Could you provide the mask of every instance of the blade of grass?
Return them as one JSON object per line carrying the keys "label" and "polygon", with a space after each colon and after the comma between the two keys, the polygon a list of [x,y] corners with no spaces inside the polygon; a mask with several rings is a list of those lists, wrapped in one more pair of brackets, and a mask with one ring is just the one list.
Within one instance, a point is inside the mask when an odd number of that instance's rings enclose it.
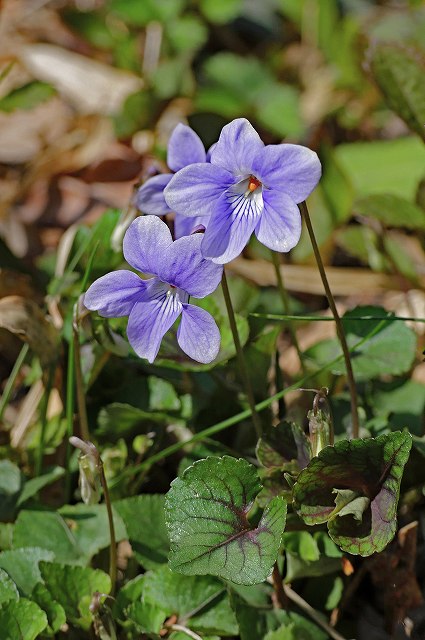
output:
{"label": "blade of grass", "polygon": [[11,396],[16,379],[23,364],[29,349],[29,346],[26,342],[22,347],[20,352],[16,360],[6,384],[2,395],[0,401],[0,420],[2,419],[4,411],[8,403]]}

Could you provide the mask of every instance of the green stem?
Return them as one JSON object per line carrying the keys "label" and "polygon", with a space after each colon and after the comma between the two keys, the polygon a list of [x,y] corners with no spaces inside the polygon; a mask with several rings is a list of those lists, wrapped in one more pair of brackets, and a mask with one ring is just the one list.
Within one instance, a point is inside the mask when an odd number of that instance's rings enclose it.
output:
{"label": "green stem", "polygon": [[4,411],[10,399],[16,379],[23,364],[29,349],[27,342],[22,347],[20,352],[15,362],[11,372],[4,389],[2,396],[0,400],[0,420],[2,419]]}
{"label": "green stem", "polygon": [[110,595],[114,596],[117,574],[117,549],[115,531],[111,501],[107,483],[104,471],[103,462],[99,454],[98,457],[98,467],[101,483],[103,490],[105,503],[107,511],[110,534],[110,564],[109,573],[111,581],[111,591]]}
{"label": "green stem", "polygon": [[262,430],[261,422],[255,407],[255,403],[254,394],[252,388],[242,347],[240,341],[234,312],[227,281],[225,270],[223,269],[222,283],[222,288],[232,334],[238,361],[240,373],[250,409],[252,419],[256,433],[258,438],[261,438]]}
{"label": "green stem", "polygon": [[79,337],[79,321],[77,308],[78,302],[77,302],[74,309],[73,334],[74,368],[75,366],[75,385],[78,411],[81,436],[83,440],[88,441],[90,440],[86,406],[84,385],[81,366],[80,344]]}
{"label": "green stem", "polygon": [[50,365],[48,375],[47,382],[44,393],[43,402],[41,407],[40,416],[41,429],[40,434],[40,439],[35,466],[35,475],[37,476],[41,474],[45,443],[45,438],[47,423],[47,416],[48,404],[52,388],[54,375],[56,367],[56,363]]}
{"label": "green stem", "polygon": [[[284,284],[279,257],[279,254],[272,250],[271,252],[273,265],[274,266],[277,282],[278,289],[280,294],[285,315],[289,315],[289,298]],[[306,373],[303,355],[301,351],[293,324],[289,320],[288,327],[292,342],[297,352],[303,374],[304,376]]]}
{"label": "green stem", "polygon": [[321,256],[314,232],[307,206],[305,202],[298,205],[305,221],[312,245],[315,257],[327,298],[329,306],[335,319],[336,329],[343,353],[346,368],[350,397],[352,421],[352,438],[359,438],[359,426],[358,409],[357,392],[352,367],[349,349],[347,343],[342,322],[340,317],[330,288]]}
{"label": "green stem", "polygon": [[66,413],[67,439],[65,457],[65,503],[68,503],[71,495],[71,471],[70,467],[71,449],[69,438],[73,436],[74,426],[73,428],[74,408],[75,397],[74,378],[75,361],[74,346],[74,342],[72,339],[69,344],[67,373],[66,396]]}

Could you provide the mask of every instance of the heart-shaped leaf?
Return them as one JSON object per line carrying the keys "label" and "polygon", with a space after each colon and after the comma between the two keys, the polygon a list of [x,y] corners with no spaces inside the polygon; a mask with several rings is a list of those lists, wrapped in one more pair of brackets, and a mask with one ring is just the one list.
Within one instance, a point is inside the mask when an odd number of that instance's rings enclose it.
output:
{"label": "heart-shaped leaf", "polygon": [[25,598],[17,600],[11,600],[3,604],[0,608],[0,621],[1,637],[6,640],[13,639],[35,640],[39,635],[47,626],[47,618],[45,612],[41,610],[37,604]]}
{"label": "heart-shaped leaf", "polygon": [[274,498],[266,508],[260,521],[256,527],[249,523],[248,514],[261,487],[255,468],[245,460],[225,456],[221,458],[210,457],[197,462],[186,470],[181,478],[174,480],[167,495],[165,504],[166,520],[171,542],[170,567],[174,571],[188,575],[215,575],[239,584],[254,584],[262,582],[269,576],[277,556],[286,519],[286,502],[280,497]]}
{"label": "heart-shaped leaf", "polygon": [[365,556],[381,551],[388,544],[395,534],[397,526],[396,516],[402,473],[410,451],[413,437],[407,432],[393,432],[376,438],[341,441],[322,450],[299,475],[293,491],[295,508],[306,524],[311,525],[327,522],[330,536],[344,551]]}

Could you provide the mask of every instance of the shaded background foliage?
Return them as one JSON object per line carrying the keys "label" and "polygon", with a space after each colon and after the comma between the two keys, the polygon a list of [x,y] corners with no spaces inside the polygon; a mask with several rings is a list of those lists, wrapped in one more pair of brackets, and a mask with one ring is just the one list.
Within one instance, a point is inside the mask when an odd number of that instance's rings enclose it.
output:
{"label": "shaded background foliage", "polygon": [[[379,320],[355,321],[359,315],[382,316],[382,308],[399,316],[424,318],[425,97],[424,68],[425,10],[421,1],[382,2],[342,0],[93,0],[39,2],[12,0],[2,3],[0,18],[0,373],[2,388],[0,447],[0,603],[0,629],[18,619],[34,621],[26,636],[80,637],[91,624],[88,599],[93,590],[108,592],[106,514],[102,506],[76,505],[77,459],[71,458],[72,475],[65,490],[68,370],[73,308],[87,271],[91,280],[123,264],[119,241],[131,215],[134,188],[156,172],[164,170],[168,136],[178,121],[189,122],[208,147],[231,118],[248,117],[268,144],[284,141],[304,144],[319,152],[324,171],[322,181],[308,201],[333,293],[337,296],[351,346],[375,329]],[[188,626],[203,637],[269,638],[327,637],[317,626],[298,614],[269,609],[269,584],[228,592],[217,578],[172,575],[165,565],[169,546],[163,518],[163,496],[175,476],[194,461],[211,454],[255,458],[252,428],[246,417],[218,435],[203,438],[202,431],[245,410],[222,296],[219,292],[201,304],[215,315],[223,336],[218,368],[182,361],[172,338],[165,339],[158,362],[151,366],[129,353],[123,320],[84,319],[80,328],[82,369],[90,432],[100,447],[115,504],[122,581],[132,578],[119,593],[114,611],[122,638],[159,631],[168,615],[182,617],[201,603],[172,601],[175,590],[218,594],[213,609],[191,617]],[[415,441],[401,492],[400,530],[394,543],[373,560],[345,559],[322,527],[300,531],[296,515],[290,513],[284,538],[285,580],[319,611],[338,620],[345,637],[386,638],[408,617],[418,638],[423,634],[424,406],[423,323],[388,322],[352,358],[361,398],[361,436],[376,436],[408,427]],[[257,400],[300,380],[300,363],[284,324],[249,314],[283,314],[268,251],[253,239],[242,256],[229,265],[231,291]],[[324,371],[323,366],[339,354],[332,322],[302,322],[296,325],[306,369],[317,387],[328,385],[337,438],[343,438],[350,420],[341,362]],[[291,312],[329,315],[306,233],[297,247],[282,259]],[[262,413],[265,427],[284,418],[305,424],[312,396],[293,391]],[[159,463],[139,466],[168,447],[201,433],[200,439]],[[260,469],[264,500],[281,490],[274,468]],[[29,344],[10,390],[6,385],[22,346],[21,337]],[[40,467],[40,439],[47,455]],[[52,388],[47,404],[44,388]]]}

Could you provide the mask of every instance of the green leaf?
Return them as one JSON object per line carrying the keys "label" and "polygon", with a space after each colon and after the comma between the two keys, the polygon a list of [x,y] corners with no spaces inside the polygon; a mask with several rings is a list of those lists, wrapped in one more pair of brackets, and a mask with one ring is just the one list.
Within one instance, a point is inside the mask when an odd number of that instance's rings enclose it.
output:
{"label": "green leaf", "polygon": [[0,568],[4,569],[15,583],[22,594],[29,596],[37,583],[41,581],[41,574],[38,566],[40,561],[50,561],[54,559],[54,553],[45,549],[34,547],[32,548],[28,547],[23,549],[16,549],[5,551],[0,554]]}
{"label": "green leaf", "polygon": [[374,194],[363,198],[357,199],[354,204],[354,212],[358,215],[378,220],[388,227],[401,227],[409,229],[425,229],[425,211],[405,198],[392,194]]}
{"label": "green leaf", "polygon": [[383,550],[393,537],[397,527],[396,515],[402,474],[410,452],[413,437],[407,432],[393,432],[374,439],[343,441],[338,442],[332,447],[327,447],[320,452],[299,475],[293,493],[295,508],[306,524],[311,525],[327,522],[330,536],[343,550],[353,554],[367,556]]}
{"label": "green leaf", "polygon": [[[110,538],[109,523],[106,505],[104,504],[87,505],[82,503],[74,505],[67,505],[61,508],[58,513],[64,520],[80,551],[81,556],[87,562],[102,549],[107,548],[110,544]],[[116,542],[127,539],[127,531],[124,523],[113,504],[113,514]],[[57,561],[65,561],[57,557]]]}
{"label": "green leaf", "polygon": [[285,532],[283,535],[282,542],[285,552],[290,552],[297,555],[306,562],[315,562],[320,558],[320,554],[318,546],[312,534],[306,531],[298,531],[294,532]]}
{"label": "green leaf", "polygon": [[242,9],[242,0],[200,0],[200,7],[201,11],[208,20],[212,22],[222,24],[228,22],[237,17]]}
{"label": "green leaf", "polygon": [[132,603],[128,608],[127,613],[128,619],[135,623],[139,631],[143,633],[153,633],[158,634],[162,627],[166,616],[164,609],[159,605],[154,604],[142,601]]}
{"label": "green leaf", "polygon": [[168,419],[167,415],[163,413],[154,413],[151,411],[145,411],[137,407],[124,403],[118,402],[114,402],[101,409],[98,416],[98,434],[106,438],[110,438],[115,441],[120,437],[130,436],[140,432],[148,433],[159,426],[167,423]]}
{"label": "green leaf", "polygon": [[6,112],[10,112],[21,109],[22,110],[30,110],[37,106],[41,103],[46,101],[56,93],[54,88],[50,85],[39,81],[34,81],[12,91],[12,92],[0,99],[0,111]]}
{"label": "green leaf", "polygon": [[17,588],[14,582],[9,576],[6,571],[0,568],[0,604],[7,601],[11,600],[15,600],[19,599],[19,593]]}
{"label": "green leaf", "polygon": [[171,542],[170,566],[172,570],[188,575],[202,575],[207,574],[219,576],[239,584],[253,584],[264,581],[270,574],[278,552],[286,518],[286,502],[281,498],[272,499],[256,528],[249,524],[248,515],[254,500],[261,488],[255,468],[245,460],[225,456],[221,458],[211,457],[197,462],[186,470],[181,478],[174,480],[167,495],[165,504],[166,520]]}
{"label": "green leaf", "polygon": [[35,496],[40,490],[56,481],[56,480],[64,475],[65,471],[61,466],[54,466],[49,472],[26,481],[16,505],[19,506],[25,502],[30,498]]}
{"label": "green leaf", "polygon": [[0,607],[0,627],[2,640],[35,640],[46,629],[47,623],[47,618],[45,613],[39,608],[37,604],[22,597],[20,600],[7,602]]}
{"label": "green leaf", "polygon": [[391,423],[392,428],[401,429],[408,426],[411,433],[418,436],[422,435],[423,431],[423,418],[425,407],[425,386],[420,382],[413,380],[409,380],[400,385],[400,383],[388,385],[384,388],[375,389],[371,398],[371,404],[375,415],[383,416],[386,420]]}
{"label": "green leaf", "polygon": [[375,231],[368,227],[353,224],[337,230],[334,237],[338,245],[348,254],[357,258],[365,264],[370,266],[373,271],[383,271],[386,263],[385,259],[378,246],[378,237]]}
{"label": "green leaf", "polygon": [[114,507],[124,521],[131,546],[135,557],[142,566],[148,569],[153,569],[167,562],[169,547],[169,541],[165,523],[164,508],[164,495],[143,494],[114,502]]}
{"label": "green leaf", "polygon": [[311,622],[297,615],[297,619],[292,620],[282,625],[274,631],[271,631],[264,636],[264,640],[301,640],[321,640],[327,638],[327,635]]}
{"label": "green leaf", "polygon": [[389,107],[393,110],[402,118],[412,131],[417,133],[425,141],[425,85],[423,81],[425,69],[420,60],[420,54],[416,55],[410,50],[406,49],[399,45],[382,43],[374,47],[370,63],[375,79],[382,92]]}
{"label": "green leaf", "polygon": [[362,522],[364,515],[370,504],[370,500],[368,497],[359,495],[357,492],[350,489],[334,489],[332,492],[336,494],[335,503],[335,509],[329,520],[337,516],[342,517],[346,515],[350,515],[359,522]]}
{"label": "green leaf", "polygon": [[245,602],[238,596],[233,596],[232,601],[240,629],[240,636],[241,640],[264,640],[269,634],[278,630],[283,626],[295,626],[299,634],[290,639],[293,640],[327,640],[328,636],[314,624],[297,613],[280,609],[271,609],[263,606],[256,608],[249,603]]}
{"label": "green leaf", "polygon": [[167,566],[163,566],[156,571],[145,574],[144,579],[143,598],[145,602],[161,606],[168,616],[175,614],[188,627],[200,633],[214,633],[233,636],[238,634],[238,626],[233,612],[231,608],[226,587],[220,580],[211,576],[189,576],[173,573]]}
{"label": "green leaf", "polygon": [[[370,380],[380,376],[400,375],[409,371],[415,359],[417,338],[414,331],[401,322],[393,320],[390,313],[379,307],[365,306],[367,307],[358,307],[344,314],[343,323],[347,338],[348,345],[353,346],[381,325],[378,331],[351,354],[351,359],[355,378],[359,381]],[[327,340],[317,344],[306,352],[320,364],[324,364],[338,356],[341,352],[339,344],[336,340]],[[342,360],[332,367],[332,372],[337,375],[343,375],[345,371],[345,366]],[[356,320],[360,316],[364,318],[368,316],[379,317],[384,319]]]}
{"label": "green leaf", "polygon": [[16,508],[16,504],[23,484],[23,477],[18,467],[9,460],[0,460],[0,520],[4,521],[13,520]]}
{"label": "green leaf", "polygon": [[287,136],[294,138],[301,137],[306,129],[301,116],[299,92],[293,87],[272,82],[262,93],[256,102],[256,118],[261,125],[276,135],[283,138]]}
{"label": "green leaf", "polygon": [[55,635],[66,622],[66,615],[62,606],[57,602],[54,599],[44,584],[38,583],[33,590],[30,598],[47,614],[48,624],[46,631],[49,635]]}
{"label": "green leaf", "polygon": [[165,2],[158,2],[155,0],[143,0],[143,2],[134,2],[134,0],[109,0],[108,5],[110,10],[124,20],[125,23],[136,26],[144,26],[153,21],[167,22],[176,18],[182,10],[186,0],[168,0]]}
{"label": "green leaf", "polygon": [[73,624],[86,630],[91,626],[92,618],[89,608],[91,600],[95,591],[108,594],[111,588],[110,577],[105,573],[97,569],[54,563],[40,562],[40,572],[46,587],[52,596],[65,610],[67,620]]}
{"label": "green leaf", "polygon": [[276,427],[270,427],[259,440],[256,449],[257,458],[262,465],[269,468],[274,467],[280,467],[292,460],[296,460],[301,470],[307,465],[311,455],[311,450],[308,438],[300,426],[295,423],[290,423],[282,420]]}
{"label": "green leaf", "polygon": [[13,532],[14,525],[11,523],[4,523],[0,522],[0,551],[7,550],[12,548]]}
{"label": "green leaf", "polygon": [[423,168],[425,161],[425,149],[423,143],[415,137],[405,137],[392,140],[353,143],[338,145],[334,150],[335,156],[346,176],[352,184],[357,197],[368,196],[372,194],[380,194],[384,193],[397,195],[410,201],[414,201],[418,183],[423,176]]}
{"label": "green leaf", "polygon": [[196,15],[185,15],[169,23],[167,27],[167,35],[170,42],[177,52],[195,51],[204,45],[208,37],[208,31],[204,23]]}
{"label": "green leaf", "polygon": [[[14,548],[24,548],[32,545],[49,550],[53,553],[56,561],[65,563],[85,565],[99,550],[108,546],[110,542],[108,519],[105,505],[91,505],[80,504],[73,506],[63,507],[60,512],[33,511],[25,510],[20,512],[14,528],[13,541]],[[127,537],[124,525],[120,517],[115,514],[114,519],[117,541]]]}

